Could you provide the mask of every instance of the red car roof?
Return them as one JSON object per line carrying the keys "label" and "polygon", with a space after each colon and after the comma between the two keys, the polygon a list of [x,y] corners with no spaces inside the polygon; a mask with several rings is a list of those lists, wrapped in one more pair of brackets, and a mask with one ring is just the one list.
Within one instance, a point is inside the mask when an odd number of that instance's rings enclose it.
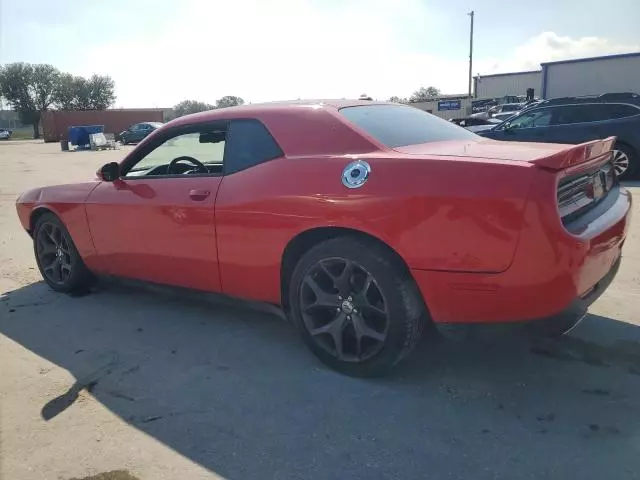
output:
{"label": "red car roof", "polygon": [[181,117],[170,122],[164,128],[222,120],[247,118],[259,120],[265,125],[288,156],[355,154],[378,150],[382,147],[369,137],[355,131],[336,111],[342,107],[359,106],[387,103],[362,100],[343,100],[302,100],[245,105],[211,110]]}
{"label": "red car roof", "polygon": [[338,109],[353,106],[359,106],[375,104],[385,104],[388,102],[375,102],[363,100],[341,99],[318,99],[316,100],[296,100],[280,101],[243,105],[212,110],[184,116],[174,121],[178,123],[196,123],[204,121],[214,121],[220,118],[257,117],[261,117],[271,114],[284,112],[295,115],[302,108],[310,108],[319,109],[328,107],[332,109]]}

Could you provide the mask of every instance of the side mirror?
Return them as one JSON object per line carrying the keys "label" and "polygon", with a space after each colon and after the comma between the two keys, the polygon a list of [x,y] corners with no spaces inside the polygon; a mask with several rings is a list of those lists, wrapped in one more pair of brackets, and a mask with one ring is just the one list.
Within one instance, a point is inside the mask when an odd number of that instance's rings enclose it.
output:
{"label": "side mirror", "polygon": [[513,129],[512,125],[511,123],[507,121],[504,125],[503,128],[504,131],[512,131]]}
{"label": "side mirror", "polygon": [[119,165],[117,162],[111,162],[106,164],[99,169],[97,173],[98,178],[104,181],[108,182],[112,182],[120,178]]}

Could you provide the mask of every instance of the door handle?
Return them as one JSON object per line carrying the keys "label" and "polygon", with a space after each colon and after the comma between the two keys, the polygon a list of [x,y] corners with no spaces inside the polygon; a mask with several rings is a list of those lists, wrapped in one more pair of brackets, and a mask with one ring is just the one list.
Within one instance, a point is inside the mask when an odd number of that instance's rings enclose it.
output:
{"label": "door handle", "polygon": [[210,191],[206,190],[193,189],[189,191],[189,196],[192,200],[197,201],[202,201],[206,199],[210,194]]}

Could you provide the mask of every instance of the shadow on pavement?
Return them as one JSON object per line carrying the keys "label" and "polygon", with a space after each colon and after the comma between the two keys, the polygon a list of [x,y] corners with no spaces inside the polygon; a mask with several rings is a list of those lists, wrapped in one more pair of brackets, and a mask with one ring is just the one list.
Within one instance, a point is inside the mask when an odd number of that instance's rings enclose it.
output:
{"label": "shadow on pavement", "polygon": [[110,284],[89,295],[75,298],[53,293],[41,282],[0,296],[0,332],[40,356],[69,371],[77,380],[56,398],[42,398],[42,418],[47,421],[61,414],[72,415],[78,393],[83,389],[130,424],[219,475],[232,479],[295,478],[498,478],[578,478],[582,479],[635,478],[640,468],[638,436],[640,432],[640,327],[591,315],[570,336],[533,345],[521,342],[481,343],[447,343],[430,340],[390,378],[371,380],[347,378],[324,368],[306,350],[291,327],[274,315],[193,298],[185,301],[178,296]]}

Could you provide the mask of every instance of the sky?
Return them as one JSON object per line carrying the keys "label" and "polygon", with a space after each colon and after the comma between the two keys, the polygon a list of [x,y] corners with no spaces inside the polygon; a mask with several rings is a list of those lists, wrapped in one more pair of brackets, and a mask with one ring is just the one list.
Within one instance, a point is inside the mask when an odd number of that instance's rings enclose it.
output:
{"label": "sky", "polygon": [[118,107],[169,107],[187,98],[211,103],[225,95],[237,95],[250,102],[305,98],[355,98],[364,93],[382,101],[393,95],[406,97],[421,86],[434,86],[448,94],[464,94],[468,89],[469,11],[475,10],[473,75],[538,69],[540,62],[640,51],[640,0],[432,0],[116,0],[102,1],[52,0],[0,0],[0,64],[15,62],[48,63],[76,75],[107,74],[115,80]]}

